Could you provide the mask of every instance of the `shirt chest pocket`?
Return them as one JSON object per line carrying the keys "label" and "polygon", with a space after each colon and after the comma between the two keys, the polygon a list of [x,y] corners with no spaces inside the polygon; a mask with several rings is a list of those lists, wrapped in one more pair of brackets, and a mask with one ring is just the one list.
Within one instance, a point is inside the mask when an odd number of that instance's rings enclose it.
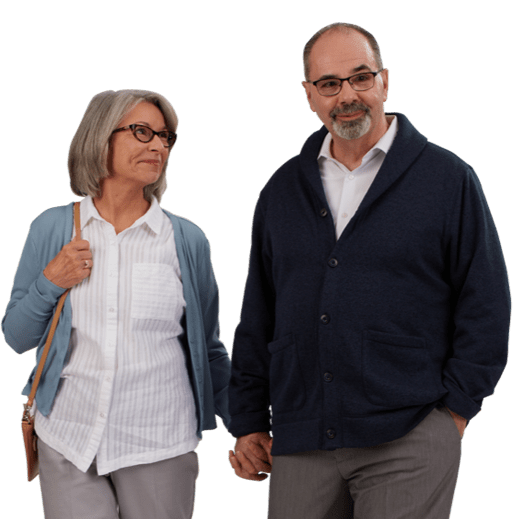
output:
{"label": "shirt chest pocket", "polygon": [[173,321],[178,327],[182,317],[185,305],[182,284],[176,273],[170,265],[157,263],[135,263],[132,269],[131,317],[134,326],[138,328],[156,325],[155,321]]}

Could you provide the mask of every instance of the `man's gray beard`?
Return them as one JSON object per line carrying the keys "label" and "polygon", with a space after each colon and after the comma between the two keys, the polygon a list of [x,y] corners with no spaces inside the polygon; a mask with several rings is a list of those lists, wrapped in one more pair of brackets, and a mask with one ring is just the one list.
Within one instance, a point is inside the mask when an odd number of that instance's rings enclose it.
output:
{"label": "man's gray beard", "polygon": [[371,118],[368,112],[361,117],[352,121],[340,121],[335,118],[332,118],[333,122],[333,128],[335,132],[341,139],[352,140],[360,138],[369,131],[371,123]]}

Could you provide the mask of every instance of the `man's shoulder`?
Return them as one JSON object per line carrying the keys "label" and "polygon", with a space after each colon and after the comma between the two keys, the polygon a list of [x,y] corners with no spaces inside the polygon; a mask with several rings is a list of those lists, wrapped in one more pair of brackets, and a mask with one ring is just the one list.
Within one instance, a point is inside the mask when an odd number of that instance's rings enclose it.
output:
{"label": "man's shoulder", "polygon": [[265,186],[263,192],[274,189],[287,186],[299,180],[299,172],[318,168],[317,159],[321,145],[327,133],[327,128],[323,127],[309,136],[301,148],[300,153],[294,156],[281,165],[271,177]]}
{"label": "man's shoulder", "polygon": [[259,199],[257,206],[265,207],[274,200],[283,199],[283,196],[290,196],[293,186],[298,182],[300,169],[300,156],[298,155],[290,159],[277,169],[273,175],[269,179],[260,192]]}
{"label": "man's shoulder", "polygon": [[407,174],[408,178],[415,178],[421,182],[427,182],[429,186],[439,186],[443,191],[450,192],[451,188],[458,189],[472,177],[476,178],[474,171],[467,163],[454,153],[430,141],[415,128],[405,115],[398,113],[388,115],[396,115],[398,120],[398,131],[385,160],[384,168],[390,171],[397,168]]}
{"label": "man's shoulder", "polygon": [[[468,182],[476,183],[477,177],[472,167],[453,152],[443,147],[426,140],[418,154],[412,157],[410,162],[405,169],[405,178],[416,181],[413,185],[418,189],[436,190],[441,197],[450,197],[461,190]],[[392,150],[388,165],[394,167],[396,163],[401,164],[402,157],[401,150],[408,154],[406,141],[400,149]]]}
{"label": "man's shoulder", "polygon": [[463,172],[471,169],[469,165],[454,153],[447,149],[435,144],[419,133],[406,117],[402,114],[398,113],[393,113],[397,116],[399,125],[398,133],[390,151],[392,156],[404,153],[412,147],[413,143],[417,143],[418,153],[417,160],[413,163],[418,166],[420,164],[441,170],[450,170],[454,172]]}
{"label": "man's shoulder", "polygon": [[464,168],[468,168],[470,167],[466,162],[453,152],[443,147],[432,142],[428,141],[428,142],[424,151],[426,155],[426,160],[443,163],[452,166],[459,166]]}

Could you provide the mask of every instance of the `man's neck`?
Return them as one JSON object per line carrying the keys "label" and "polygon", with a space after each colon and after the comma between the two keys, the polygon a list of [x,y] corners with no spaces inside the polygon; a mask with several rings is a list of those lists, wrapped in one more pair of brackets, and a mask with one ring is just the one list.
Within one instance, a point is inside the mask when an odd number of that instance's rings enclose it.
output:
{"label": "man's neck", "polygon": [[360,166],[363,158],[376,144],[387,131],[394,116],[386,116],[382,124],[377,127],[374,132],[369,132],[360,138],[352,140],[343,139],[336,134],[332,132],[332,139],[330,149],[332,157],[352,171]]}

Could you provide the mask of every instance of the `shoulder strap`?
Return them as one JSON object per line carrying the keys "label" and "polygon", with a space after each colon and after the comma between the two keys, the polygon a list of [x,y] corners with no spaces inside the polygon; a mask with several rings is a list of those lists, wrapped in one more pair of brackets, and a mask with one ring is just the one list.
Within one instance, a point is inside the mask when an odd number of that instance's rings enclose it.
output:
{"label": "shoulder strap", "polygon": [[[71,289],[67,289],[61,296],[58,302],[44,348],[43,352],[40,359],[28,399],[28,401],[25,405],[24,419],[30,421],[29,413],[33,403],[44,367],[50,348],[65,300]],[[81,239],[80,210],[80,202],[76,202],[74,205],[74,218],[75,232],[77,239]]]}

